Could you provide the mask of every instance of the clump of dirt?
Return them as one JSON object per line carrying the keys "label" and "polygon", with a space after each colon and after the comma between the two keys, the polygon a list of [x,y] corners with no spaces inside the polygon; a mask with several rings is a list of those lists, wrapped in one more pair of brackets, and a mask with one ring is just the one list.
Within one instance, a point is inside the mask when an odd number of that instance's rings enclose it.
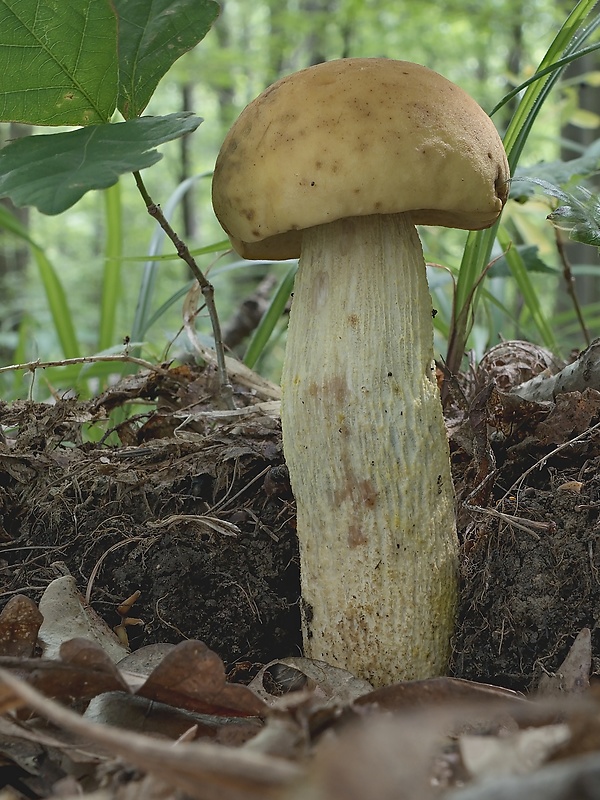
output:
{"label": "clump of dirt", "polygon": [[[106,408],[114,402],[116,390],[92,404],[63,399],[54,405],[20,403],[0,408],[0,422],[16,434],[0,447],[0,516],[5,533],[0,576],[5,600],[18,591],[36,599],[56,573],[52,562],[64,563],[101,616],[114,625],[120,621],[115,608],[137,589],[142,593],[129,615],[141,618],[145,625],[127,628],[132,646],[157,642],[178,642],[185,638],[201,639],[229,664],[243,660],[260,662],[300,652],[299,577],[294,511],[282,454],[278,419],[258,411],[234,418],[188,407],[194,380],[198,397],[210,397],[205,380],[186,369],[170,377],[170,410],[165,407],[165,382],[161,383],[162,407],[136,426],[131,420],[119,429],[121,440],[138,442],[117,446],[81,442],[81,423],[97,427],[106,417]],[[156,376],[151,376],[136,393],[157,394]],[[185,423],[176,413],[183,396],[186,404]]]}

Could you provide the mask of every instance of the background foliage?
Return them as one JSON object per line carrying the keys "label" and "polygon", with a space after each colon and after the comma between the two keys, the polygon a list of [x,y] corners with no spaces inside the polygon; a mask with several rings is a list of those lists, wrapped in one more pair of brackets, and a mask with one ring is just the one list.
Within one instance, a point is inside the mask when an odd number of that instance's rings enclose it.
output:
{"label": "background foliage", "polygon": [[[285,335],[285,320],[279,313],[291,289],[293,264],[249,264],[224,254],[223,236],[210,207],[210,172],[226,130],[246,103],[280,75],[326,59],[347,56],[385,56],[422,62],[463,86],[490,112],[509,91],[532,76],[576,4],[545,1],[487,0],[483,3],[447,2],[443,8],[430,2],[379,0],[224,0],[219,18],[198,20],[196,0],[119,0],[114,4],[128,23],[119,26],[119,56],[106,57],[104,76],[87,99],[80,96],[94,42],[117,34],[108,1],[86,0],[41,3],[43,8],[61,8],[63,17],[54,17],[57,42],[48,41],[30,24],[36,58],[49,54],[56,67],[56,84],[45,96],[29,91],[32,72],[13,53],[6,55],[19,31],[10,12],[39,5],[28,0],[0,0],[0,110],[12,101],[18,105],[0,131],[5,143],[31,130],[27,126],[42,108],[55,108],[42,133],[57,133],[56,125],[133,121],[140,115],[192,114],[205,120],[198,129],[159,147],[163,158],[142,174],[152,196],[166,211],[214,283],[221,318],[226,328],[243,299],[262,287],[266,296],[280,299],[269,312],[276,325],[272,336],[268,325],[235,346],[237,353],[271,378],[278,378]],[[49,218],[37,210],[0,206],[0,354],[3,365],[120,350],[126,336],[141,343],[146,358],[186,357],[186,340],[181,335],[181,302],[191,278],[147,215],[131,176],[123,173],[110,188],[89,193],[63,213]],[[520,152],[519,177],[542,179],[546,184],[515,181],[499,241],[489,240],[491,258],[497,259],[478,293],[477,313],[468,344],[478,355],[501,338],[522,337],[548,345],[564,355],[600,332],[596,249],[589,244],[563,246],[566,236],[545,219],[549,213],[562,228],[594,226],[596,210],[594,183],[600,157],[597,145],[600,73],[596,51],[572,64],[544,102]],[[464,253],[476,245],[461,232],[433,229],[421,231],[426,252],[437,315],[436,353],[446,356],[450,334],[455,281]],[[92,393],[117,370],[112,364],[49,371],[34,389],[39,396],[69,388]],[[30,380],[21,373],[1,375],[4,398],[28,395]],[[64,48],[75,13],[89,14],[88,41]],[[152,13],[141,27],[135,21],[159,7],[178,7],[170,29],[153,29]],[[496,125],[504,134],[523,95],[523,90],[494,113]],[[575,275],[581,318],[568,292],[569,275]],[[211,327],[202,312],[197,321],[200,334],[210,340]],[[196,48],[186,35],[203,27],[206,37]],[[474,282],[473,276],[457,288],[463,302]],[[69,101],[61,83],[65,73],[71,77]],[[593,30],[580,47],[593,45],[597,38]],[[129,161],[120,172],[145,166]],[[578,193],[584,179],[591,194]],[[589,13],[594,3],[579,3]],[[49,28],[42,15],[35,23]],[[566,36],[558,55],[571,40]]]}

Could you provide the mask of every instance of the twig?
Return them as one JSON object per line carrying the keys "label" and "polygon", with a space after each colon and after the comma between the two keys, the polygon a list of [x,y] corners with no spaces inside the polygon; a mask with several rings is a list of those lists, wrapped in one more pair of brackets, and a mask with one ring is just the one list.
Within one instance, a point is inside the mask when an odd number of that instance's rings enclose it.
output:
{"label": "twig", "polygon": [[465,508],[469,511],[493,517],[501,520],[518,529],[527,533],[537,540],[541,537],[537,534],[535,529],[547,532],[553,531],[556,526],[554,522],[539,522],[519,517],[499,511],[495,509],[469,505],[465,504]]}
{"label": "twig", "polygon": [[586,345],[590,346],[591,338],[589,332],[586,326],[576,292],[574,275],[572,273],[571,265],[568,259],[563,239],[561,230],[555,226],[554,227],[556,246],[563,269],[563,277],[565,281],[567,292],[571,297],[576,315],[584,337]]}
{"label": "twig", "polygon": [[122,547],[132,543],[143,541],[145,537],[129,537],[114,544],[105,551],[103,553],[97,561],[93,568],[88,580],[86,588],[85,599],[86,604],[90,605],[93,585],[96,577],[105,559],[114,551]]}
{"label": "twig", "polygon": [[594,432],[600,429],[600,422],[585,430],[580,434],[556,447],[556,448],[542,457],[522,474],[503,495],[498,502],[500,503],[510,495],[517,492],[526,477],[535,470],[544,466],[548,460],[566,448],[571,446],[577,442],[583,440]]}
{"label": "twig", "polygon": [[157,221],[174,245],[178,256],[187,264],[199,285],[204,299],[211,323],[214,339],[221,398],[226,408],[234,411],[233,390],[227,372],[221,329],[214,298],[214,288],[199,268],[185,243],[182,241],[166,219],[160,207],[154,203],[145,186],[139,172],[133,172],[134,178],[147,208],[148,213]]}
{"label": "twig", "polygon": [[158,373],[165,376],[170,376],[169,370],[151,363],[143,359],[126,354],[80,357],[66,359],[53,361],[45,361],[37,360],[29,362],[0,367],[0,373],[11,371],[30,371],[34,372],[37,369],[44,369],[52,367],[60,367],[81,364],[101,363],[110,362],[119,362],[134,363],[147,369]]}

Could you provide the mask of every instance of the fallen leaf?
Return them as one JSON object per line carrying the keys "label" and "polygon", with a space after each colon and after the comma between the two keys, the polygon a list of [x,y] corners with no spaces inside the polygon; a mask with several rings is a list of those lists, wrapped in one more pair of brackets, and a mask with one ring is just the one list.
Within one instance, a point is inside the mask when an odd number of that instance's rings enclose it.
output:
{"label": "fallen leaf", "polygon": [[464,735],[459,737],[458,743],[463,763],[471,777],[480,779],[490,777],[530,773],[548,761],[557,749],[568,742],[571,737],[570,727],[566,724],[556,724],[495,736]]}
{"label": "fallen leaf", "polygon": [[444,726],[444,720],[428,714],[408,714],[404,717],[378,715],[351,725],[335,737],[326,737],[317,748],[314,758],[307,768],[306,778],[283,793],[284,800],[427,800],[439,795],[432,787],[431,778],[433,754],[440,741],[440,731]]}
{"label": "fallen leaf", "polygon": [[536,432],[540,445],[558,445],[584,432],[597,421],[600,410],[600,392],[589,388],[581,392],[569,392],[557,395],[554,407],[546,419],[537,426]]}
{"label": "fallen leaf", "polygon": [[175,645],[170,643],[156,643],[154,644],[146,645],[132,652],[127,655],[117,663],[120,672],[130,688],[134,692],[142,686],[153,670],[158,666],[165,656],[175,648]]}
{"label": "fallen leaf", "polygon": [[535,772],[528,775],[501,777],[444,794],[444,800],[595,800],[599,797],[598,788],[600,784],[600,759],[594,754],[547,765]]}
{"label": "fallen leaf", "polygon": [[109,656],[113,662],[119,662],[129,651],[122,646],[114,633],[86,602],[77,588],[76,582],[72,576],[66,575],[53,580],[46,589],[40,601],[39,609],[44,619],[39,631],[39,639],[42,644],[44,657],[51,659],[58,658],[61,645],[68,640],[81,637],[97,643]]}
{"label": "fallen leaf", "polygon": [[545,674],[541,677],[536,695],[545,698],[583,692],[589,689],[589,681],[592,665],[591,632],[589,628],[584,628],[578,634],[561,666],[551,675]]}
{"label": "fallen leaf", "polygon": [[250,688],[267,703],[272,705],[282,696],[291,692],[306,690],[312,691],[328,704],[345,705],[373,690],[372,685],[366,681],[356,677],[351,673],[322,661],[298,657],[289,657],[272,661],[261,669],[250,684]]}
{"label": "fallen leaf", "polygon": [[34,651],[39,631],[43,618],[35,603],[26,596],[19,594],[14,596],[9,600],[0,614],[0,656],[31,657]]}
{"label": "fallen leaf", "polygon": [[520,694],[511,690],[457,678],[441,677],[423,680],[402,682],[379,688],[357,699],[354,705],[364,705],[377,704],[382,710],[397,711],[432,706],[464,704],[489,704],[495,701],[521,703],[525,704],[529,702]]}
{"label": "fallen leaf", "polygon": [[207,742],[177,743],[159,741],[152,737],[108,726],[94,724],[45,697],[27,683],[0,669],[0,686],[5,685],[9,691],[20,698],[21,702],[56,725],[102,746],[119,758],[138,768],[155,775],[164,782],[184,791],[195,800],[278,800],[283,788],[299,778],[303,771],[299,767],[284,760],[245,750],[231,748]]}
{"label": "fallen leaf", "polygon": [[264,716],[267,710],[266,704],[246,686],[226,683],[224,664],[218,655],[209,649],[204,643],[194,640],[189,640],[179,644],[170,651],[154,669],[147,680],[137,691],[138,695],[192,711],[213,715],[232,716]]}
{"label": "fallen leaf", "polygon": [[212,720],[212,724],[206,724],[210,718],[197,715],[139,696],[113,691],[95,696],[90,702],[83,716],[91,722],[112,726],[122,729],[160,736],[164,738],[177,739],[191,729],[195,729],[193,738],[215,738],[219,726],[216,718]]}
{"label": "fallen leaf", "polygon": [[[64,703],[75,703],[80,704],[87,701],[92,697],[103,692],[114,690],[128,691],[128,687],[118,674],[100,670],[94,671],[85,666],[44,659],[26,659],[0,658],[0,667],[6,671],[21,678],[49,697],[57,699]],[[0,713],[5,713],[8,708],[3,705],[3,700],[10,707],[10,695],[4,699],[0,688]]]}

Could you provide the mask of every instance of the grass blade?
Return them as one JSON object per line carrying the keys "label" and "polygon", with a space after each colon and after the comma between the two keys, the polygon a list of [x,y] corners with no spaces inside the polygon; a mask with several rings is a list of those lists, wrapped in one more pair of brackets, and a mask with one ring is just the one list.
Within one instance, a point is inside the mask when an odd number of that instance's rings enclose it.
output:
{"label": "grass blade", "polygon": [[545,316],[539,301],[539,294],[534,287],[524,262],[517,248],[511,246],[510,236],[504,227],[500,226],[497,232],[498,240],[505,253],[505,258],[511,273],[525,302],[526,307],[537,329],[543,344],[554,353],[558,352],[558,345],[553,331]]}
{"label": "grass blade", "polygon": [[7,208],[0,206],[0,225],[16,236],[29,244],[40,275],[53,321],[55,331],[65,358],[80,357],[80,349],[71,312],[66,297],[64,289],[56,271],[42,247],[38,245],[30,235],[27,229]]}
{"label": "grass blade", "polygon": [[44,288],[53,321],[55,331],[59,340],[63,354],[65,358],[75,358],[81,355],[74,324],[64,289],[56,271],[42,248],[35,245],[32,250]]}
{"label": "grass blade", "polygon": [[253,368],[258,360],[271,336],[276,325],[283,313],[293,288],[295,275],[297,270],[297,264],[294,264],[279,283],[269,306],[262,318],[252,337],[243,360],[248,368]]}

